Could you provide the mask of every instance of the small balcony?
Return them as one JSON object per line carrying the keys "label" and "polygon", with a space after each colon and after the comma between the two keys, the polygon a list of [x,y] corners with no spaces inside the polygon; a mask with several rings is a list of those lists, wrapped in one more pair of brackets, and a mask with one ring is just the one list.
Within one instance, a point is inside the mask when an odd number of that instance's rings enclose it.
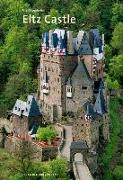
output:
{"label": "small balcony", "polygon": [[48,94],[49,92],[49,84],[47,83],[43,83],[43,92],[44,94]]}

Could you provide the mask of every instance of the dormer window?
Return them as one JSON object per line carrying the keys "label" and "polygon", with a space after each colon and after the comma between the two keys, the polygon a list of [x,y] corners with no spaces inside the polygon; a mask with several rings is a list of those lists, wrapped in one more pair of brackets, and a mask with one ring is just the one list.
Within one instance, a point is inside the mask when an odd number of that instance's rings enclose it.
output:
{"label": "dormer window", "polygon": [[70,86],[66,86],[66,96],[69,98],[73,97],[72,96],[72,86],[68,85]]}

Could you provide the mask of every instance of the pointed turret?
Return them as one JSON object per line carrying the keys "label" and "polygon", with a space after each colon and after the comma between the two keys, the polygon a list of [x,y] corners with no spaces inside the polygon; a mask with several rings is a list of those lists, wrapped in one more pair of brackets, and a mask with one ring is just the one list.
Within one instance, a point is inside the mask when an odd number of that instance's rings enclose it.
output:
{"label": "pointed turret", "polygon": [[107,112],[106,105],[103,93],[102,89],[99,89],[99,93],[98,93],[94,107],[94,109],[97,113],[102,115]]}

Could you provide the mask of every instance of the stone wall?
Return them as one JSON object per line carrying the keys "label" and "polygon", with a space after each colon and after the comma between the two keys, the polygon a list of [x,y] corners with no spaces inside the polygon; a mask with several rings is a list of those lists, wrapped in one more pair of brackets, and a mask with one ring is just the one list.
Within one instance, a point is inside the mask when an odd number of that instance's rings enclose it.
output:
{"label": "stone wall", "polygon": [[11,127],[12,127],[12,131],[15,135],[19,135],[22,136],[28,134],[29,128],[32,127],[33,123],[36,123],[40,125],[41,124],[41,120],[42,120],[40,116],[36,117],[29,117],[29,118],[25,116],[21,116],[15,115],[13,114],[10,119]]}
{"label": "stone wall", "polygon": [[22,136],[26,134],[28,134],[29,127],[28,124],[28,118],[24,116],[22,117],[23,116],[18,116],[13,114],[10,119],[10,120],[12,124],[12,132],[17,136],[18,135]]}
{"label": "stone wall", "polygon": [[[55,158],[58,154],[58,147],[51,146],[47,147],[42,147],[35,143],[35,142],[30,141],[26,142],[31,144],[29,151],[33,151],[33,153],[32,154],[34,159],[42,161],[47,161],[47,160]],[[6,138],[5,145],[6,146],[4,146],[7,151],[12,154],[17,155],[19,151],[19,147],[23,145],[22,144],[23,141],[15,137],[11,137],[7,136]]]}
{"label": "stone wall", "polygon": [[67,112],[72,112],[76,113],[82,106],[87,100],[88,98],[92,99],[93,93],[93,91],[91,87],[87,87],[87,89],[86,90],[82,89],[82,86],[80,78],[79,80],[76,80],[76,83],[78,84],[73,85],[72,89],[73,93],[73,97],[71,98],[66,98],[66,108]]}
{"label": "stone wall", "polygon": [[[61,119],[62,115],[66,110],[66,102],[65,104],[66,98],[66,93],[65,82],[69,75],[71,71],[75,66],[77,62],[77,57],[73,56],[59,56],[43,54],[41,55],[40,66],[40,99],[42,106],[44,114],[48,115],[52,120],[53,121],[54,117],[56,120]],[[43,76],[45,71],[47,72],[48,78],[49,88],[49,92],[48,94],[44,94],[43,91]]]}
{"label": "stone wall", "polygon": [[83,83],[82,85],[83,79],[84,77],[82,75],[74,73],[72,77],[72,97],[70,98],[66,98],[66,109],[69,113],[69,111],[72,112],[70,111],[75,112],[77,112],[87,100],[88,98],[92,99],[93,95],[93,90],[91,85],[87,86],[86,84],[86,87]]}
{"label": "stone wall", "polygon": [[107,113],[106,112],[103,116],[103,124],[102,128],[104,128],[102,130],[104,139],[105,141],[109,141],[110,137],[110,136],[109,132],[110,134],[109,130],[109,114]]}
{"label": "stone wall", "polygon": [[7,132],[10,132],[12,128],[12,124],[9,119],[4,118],[0,118],[0,128],[4,126],[6,128]]}
{"label": "stone wall", "polygon": [[[102,124],[103,122],[103,118],[99,118],[93,121],[94,120],[90,121],[92,120],[88,121],[85,121],[84,117],[85,113],[83,109],[83,112],[82,109],[80,113],[79,111],[79,116],[74,119],[73,124],[73,136],[75,141],[80,140],[84,140],[86,141],[89,148],[94,148],[95,150],[98,145],[99,141],[99,128]],[[107,132],[108,134],[108,129],[106,133],[104,132],[105,134],[105,136]],[[106,125],[102,126],[103,127]],[[103,132],[103,129],[102,130]]]}

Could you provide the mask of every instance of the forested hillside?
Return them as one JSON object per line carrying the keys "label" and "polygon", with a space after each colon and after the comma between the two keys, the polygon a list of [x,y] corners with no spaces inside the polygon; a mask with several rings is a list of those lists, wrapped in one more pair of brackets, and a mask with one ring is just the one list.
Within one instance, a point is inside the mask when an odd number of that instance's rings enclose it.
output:
{"label": "forested hillside", "polygon": [[[14,103],[17,98],[25,99],[28,93],[36,92],[37,88],[37,81],[36,68],[39,63],[40,49],[41,37],[41,33],[52,28],[58,27],[62,28],[63,27],[72,30],[76,33],[78,30],[82,29],[86,30],[90,28],[99,28],[105,35],[106,64],[106,77],[108,84],[109,88],[117,88],[122,87],[123,75],[123,0],[56,0],[6,0],[6,1],[2,0],[0,2],[0,116],[3,116],[7,110],[11,109]],[[70,25],[58,25],[46,24],[44,21],[44,15],[48,14],[58,17],[65,14],[69,14],[76,17],[78,23]],[[32,13],[42,17],[42,20],[40,24],[23,24],[22,18],[24,14],[28,14]],[[35,12],[29,11],[27,10],[42,9],[42,12]]]}

